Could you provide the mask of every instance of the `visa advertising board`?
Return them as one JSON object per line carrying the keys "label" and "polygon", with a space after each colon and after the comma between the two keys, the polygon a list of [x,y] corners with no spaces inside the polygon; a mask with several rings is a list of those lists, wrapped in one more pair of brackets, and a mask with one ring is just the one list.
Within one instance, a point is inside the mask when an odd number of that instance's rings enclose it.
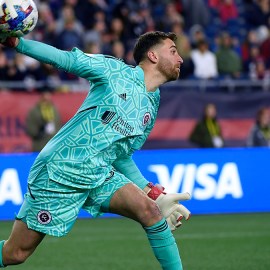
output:
{"label": "visa advertising board", "polygon": [[[192,200],[182,203],[190,209],[193,214],[236,213],[249,212],[270,212],[270,198],[269,194],[270,186],[270,149],[266,148],[225,148],[223,149],[192,149],[158,150],[142,150],[135,153],[134,159],[143,174],[149,181],[163,185],[168,193],[183,192],[190,192]],[[2,154],[0,157],[0,220],[7,220],[14,219],[15,213],[18,212],[23,201],[23,196],[26,191],[27,185],[27,179],[30,168],[36,158],[36,154]],[[88,213],[81,211],[79,217],[89,217]]]}

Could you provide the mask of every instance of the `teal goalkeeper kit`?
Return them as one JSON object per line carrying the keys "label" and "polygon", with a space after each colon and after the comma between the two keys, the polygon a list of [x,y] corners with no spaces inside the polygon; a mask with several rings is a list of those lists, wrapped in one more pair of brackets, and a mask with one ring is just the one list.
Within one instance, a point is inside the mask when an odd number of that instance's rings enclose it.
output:
{"label": "teal goalkeeper kit", "polygon": [[108,56],[86,54],[76,48],[69,52],[62,51],[50,46],[38,42],[21,39],[16,50],[36,59],[86,79],[90,82],[90,90],[85,100],[77,112],[47,144],[39,154],[31,168],[28,180],[28,191],[25,196],[24,202],[17,217],[27,223],[29,228],[51,235],[60,236],[67,234],[72,228],[81,208],[85,210],[95,217],[100,215],[104,212],[108,212],[110,199],[116,190],[128,183],[134,182],[141,188],[145,187],[148,183],[135,164],[132,158],[133,151],[141,148],[153,127],[155,122],[160,99],[159,88],[154,92],[146,92],[143,70],[139,66],[135,67],[127,65],[121,60]]}
{"label": "teal goalkeeper kit", "polygon": [[[38,42],[21,39],[16,50],[36,59],[53,65],[65,71],[86,79],[90,82],[90,91],[84,102],[76,114],[47,145],[41,152],[31,170],[29,178],[29,184],[46,164],[50,179],[63,184],[79,188],[92,188],[100,185],[108,176],[111,170],[111,165],[118,157],[129,156],[143,145],[155,123],[160,98],[159,89],[152,93],[148,93],[145,87],[143,70],[139,66],[135,68],[126,64],[120,60],[112,57],[101,55],[88,55],[77,49],[73,49],[72,53],[58,50]],[[56,169],[60,167],[64,169],[60,172]],[[44,52],[40,56],[40,51]]]}

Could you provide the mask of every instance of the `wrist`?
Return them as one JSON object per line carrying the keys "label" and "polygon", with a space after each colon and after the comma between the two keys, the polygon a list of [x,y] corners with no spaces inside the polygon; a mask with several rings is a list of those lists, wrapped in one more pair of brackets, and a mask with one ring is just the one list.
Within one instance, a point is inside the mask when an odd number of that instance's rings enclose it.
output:
{"label": "wrist", "polygon": [[143,188],[143,191],[147,194],[150,192],[151,188],[147,185]]}
{"label": "wrist", "polygon": [[149,182],[147,186],[148,188],[148,192],[146,192],[148,197],[154,200],[156,200],[162,193],[163,195],[163,191],[157,187],[152,184],[154,183]]}

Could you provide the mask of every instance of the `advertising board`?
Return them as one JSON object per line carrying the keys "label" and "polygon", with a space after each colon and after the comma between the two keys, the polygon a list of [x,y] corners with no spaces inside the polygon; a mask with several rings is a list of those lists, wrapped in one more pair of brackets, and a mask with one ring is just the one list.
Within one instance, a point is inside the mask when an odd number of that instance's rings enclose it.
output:
{"label": "advertising board", "polygon": [[[190,192],[192,200],[182,203],[190,209],[193,214],[236,213],[249,212],[266,212],[270,211],[270,201],[269,197],[270,183],[270,171],[269,167],[270,153],[270,149],[266,148],[226,148],[222,149],[185,149],[163,150],[142,150],[135,153],[134,159],[143,174],[149,181],[163,185],[168,193],[183,192]],[[23,196],[26,191],[27,185],[27,177],[31,166],[35,160],[36,154],[4,154],[0,155],[0,219],[5,220],[13,219],[23,201]],[[80,217],[90,217],[85,211],[81,211]]]}

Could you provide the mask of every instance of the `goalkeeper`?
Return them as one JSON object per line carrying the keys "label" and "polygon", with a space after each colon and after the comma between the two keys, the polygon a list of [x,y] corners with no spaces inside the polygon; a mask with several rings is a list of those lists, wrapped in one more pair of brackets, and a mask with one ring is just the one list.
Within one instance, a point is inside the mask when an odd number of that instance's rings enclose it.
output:
{"label": "goalkeeper", "polygon": [[22,206],[16,218],[10,237],[5,241],[0,241],[0,267],[22,263],[32,254],[46,234],[59,237],[67,234],[71,229],[82,207],[95,217],[107,212],[118,214],[132,219],[140,223],[145,231],[154,253],[162,268],[168,270],[182,270],[182,264],[175,240],[171,231],[180,225],[182,217],[189,218],[190,212],[177,201],[189,199],[189,194],[164,194],[162,189],[152,185],[142,175],[132,159],[133,152],[141,148],[153,127],[156,119],[160,96],[159,86],[169,81],[176,80],[179,76],[182,59],[177,52],[175,44],[176,34],[156,31],[146,33],[139,37],[134,49],[134,58],[138,66],[132,67],[120,60],[106,55],[88,55],[76,48],[69,52],[60,50],[40,42],[9,37],[1,40],[5,46],[14,47],[16,51],[88,80],[90,84],[90,91],[78,111],[47,144],[39,154],[32,167],[28,179],[28,189]]}

